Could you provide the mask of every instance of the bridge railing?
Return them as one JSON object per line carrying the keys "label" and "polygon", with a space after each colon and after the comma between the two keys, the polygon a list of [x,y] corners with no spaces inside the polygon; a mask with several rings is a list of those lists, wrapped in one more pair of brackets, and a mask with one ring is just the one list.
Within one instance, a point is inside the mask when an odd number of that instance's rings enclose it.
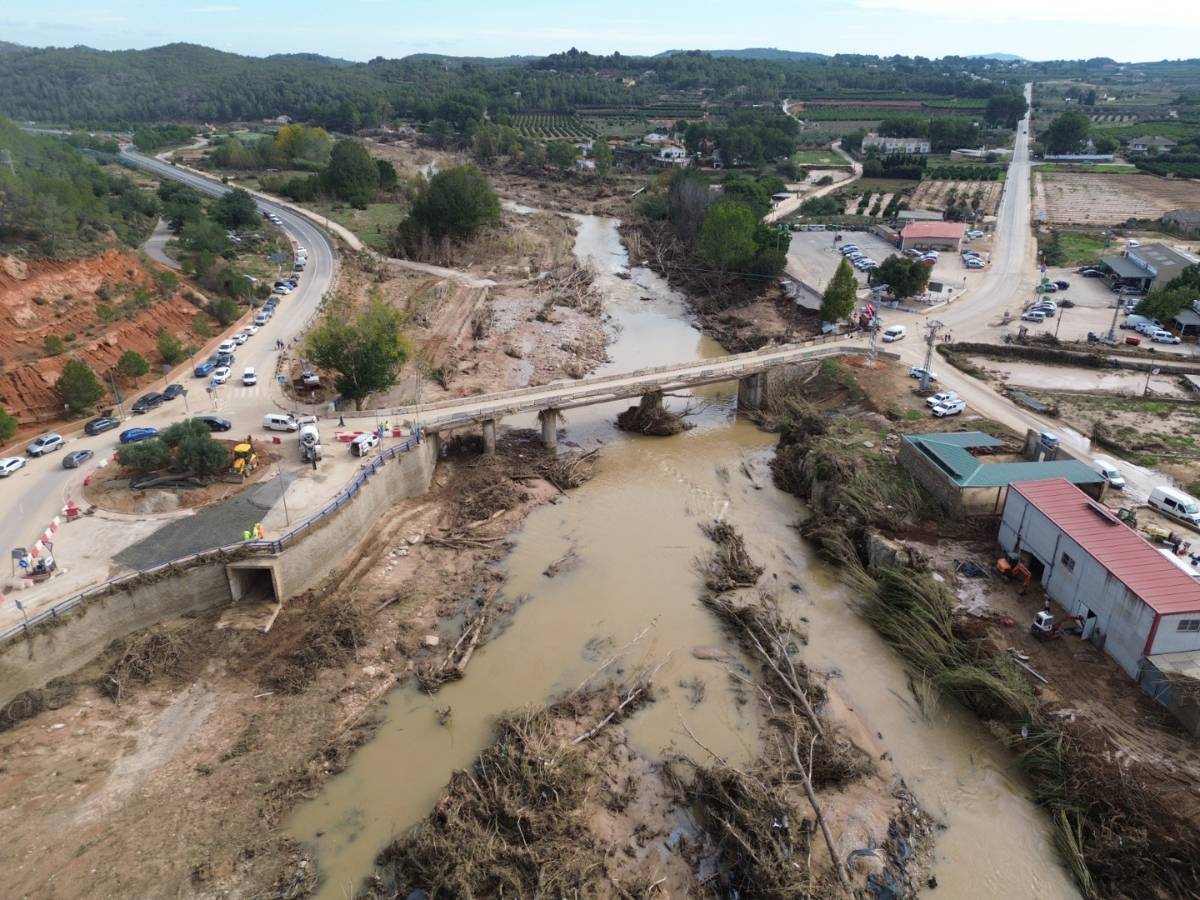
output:
{"label": "bridge railing", "polygon": [[[748,361],[769,355],[861,338],[859,332],[821,336],[784,345],[767,345],[757,350],[699,361],[689,364],[670,364],[619,373],[591,376],[575,381],[553,382],[543,385],[455,398],[447,398],[418,405],[412,405],[383,410],[374,410],[342,414],[345,419],[370,419],[411,417],[418,414],[422,416],[443,409],[452,409],[467,403],[483,403],[527,396],[538,391],[558,387],[575,390],[602,386],[609,383],[669,372],[688,372],[700,367],[719,368],[735,373],[740,370],[732,364],[744,360]],[[552,408],[552,404],[546,403],[547,408]]]}
{"label": "bridge railing", "polygon": [[255,554],[275,556],[295,542],[318,523],[332,515],[355,498],[370,479],[387,461],[411,450],[420,443],[421,435],[417,433],[400,443],[387,448],[362,467],[355,476],[328,504],[299,523],[289,531],[279,537],[268,540],[241,541],[209,548],[175,557],[148,568],[129,573],[92,586],[57,603],[0,632],[1,642],[45,621],[56,619],[90,598],[104,594],[117,587],[146,575],[183,564],[212,558],[235,551],[249,551]]}

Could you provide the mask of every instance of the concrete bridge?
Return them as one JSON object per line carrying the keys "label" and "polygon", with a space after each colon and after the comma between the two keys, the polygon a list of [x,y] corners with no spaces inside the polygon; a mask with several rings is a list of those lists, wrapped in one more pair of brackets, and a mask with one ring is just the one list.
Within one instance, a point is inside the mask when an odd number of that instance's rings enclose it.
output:
{"label": "concrete bridge", "polygon": [[[390,419],[418,422],[425,433],[432,434],[476,424],[482,427],[486,451],[494,452],[497,426],[503,417],[532,412],[540,413],[543,443],[550,449],[557,445],[558,413],[569,409],[633,398],[655,391],[668,392],[709,384],[738,380],[738,409],[755,410],[765,405],[765,373],[773,368],[804,363],[840,355],[859,354],[864,350],[863,334],[833,335],[793,344],[768,346],[757,351],[682,364],[590,377],[515,390],[450,399],[392,410],[387,414]],[[384,413],[371,413],[372,418],[382,418]]]}

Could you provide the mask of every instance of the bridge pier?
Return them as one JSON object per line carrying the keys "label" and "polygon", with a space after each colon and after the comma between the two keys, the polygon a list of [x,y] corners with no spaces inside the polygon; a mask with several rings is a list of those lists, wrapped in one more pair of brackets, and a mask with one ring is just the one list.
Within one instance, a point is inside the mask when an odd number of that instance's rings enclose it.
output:
{"label": "bridge pier", "polygon": [[740,411],[758,411],[764,407],[766,400],[766,372],[741,377],[738,383],[737,406]]}
{"label": "bridge pier", "polygon": [[496,436],[498,420],[494,419],[484,420],[482,424],[482,430],[484,449],[485,455],[491,456],[496,454]]}
{"label": "bridge pier", "polygon": [[542,435],[542,441],[545,448],[553,450],[557,448],[557,434],[559,414],[558,410],[551,409],[543,410],[539,413],[539,419],[541,423]]}

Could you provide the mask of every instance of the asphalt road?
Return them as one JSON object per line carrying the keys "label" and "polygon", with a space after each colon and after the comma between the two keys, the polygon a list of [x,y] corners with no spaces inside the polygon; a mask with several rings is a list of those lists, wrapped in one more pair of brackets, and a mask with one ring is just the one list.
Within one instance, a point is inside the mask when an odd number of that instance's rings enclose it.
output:
{"label": "asphalt road", "polygon": [[[24,467],[0,482],[0,552],[32,545],[70,497],[81,502],[83,476],[94,467],[94,462],[81,469],[63,470],[62,457],[72,449],[93,449],[96,460],[110,456],[118,445],[118,431],[135,425],[162,428],[188,415],[216,412],[234,423],[231,435],[262,434],[261,416],[275,407],[273,397],[281,397],[272,383],[279,351],[274,348],[277,338],[286,344],[301,333],[332,284],[336,270],[336,248],[320,229],[289,209],[260,200],[258,206],[279,216],[284,230],[294,244],[308,249],[308,261],[299,289],[284,297],[271,321],[237,350],[230,383],[220,388],[212,401],[205,392],[209,380],[193,377],[191,361],[164,380],[144,386],[143,393],[159,389],[167,383],[180,382],[189,390],[189,397],[174,400],[145,415],[127,416],[121,427],[98,436],[69,435],[66,450],[28,461]],[[130,163],[153,173],[182,181],[211,196],[220,196],[230,188],[126,148],[121,155]],[[75,523],[57,535],[62,542],[77,541],[84,529],[103,527],[99,522]],[[137,556],[144,565],[174,557],[171,547],[190,543],[181,537],[164,546],[159,559],[151,559],[144,551]],[[202,537],[208,527],[201,516],[181,520],[177,528],[192,529]],[[252,365],[260,378],[256,387],[243,387],[240,382],[242,369]],[[207,546],[224,539],[238,540],[233,527],[229,535],[208,535]],[[224,336],[218,336],[198,355],[202,360]],[[77,565],[70,581],[87,575]],[[250,320],[244,319],[227,331],[233,333]]]}

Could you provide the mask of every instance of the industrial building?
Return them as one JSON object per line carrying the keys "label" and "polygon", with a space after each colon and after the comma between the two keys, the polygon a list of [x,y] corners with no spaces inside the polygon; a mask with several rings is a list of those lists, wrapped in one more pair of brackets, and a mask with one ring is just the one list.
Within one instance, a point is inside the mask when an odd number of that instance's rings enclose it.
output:
{"label": "industrial building", "polygon": [[1141,293],[1164,287],[1191,265],[1200,262],[1200,258],[1186,254],[1160,243],[1127,248],[1123,255],[1101,257],[1101,267],[1114,287]]}
{"label": "industrial building", "polygon": [[918,221],[906,225],[901,232],[901,250],[915,249],[920,250],[932,249],[942,251],[960,251],[965,236],[966,226],[961,223],[952,222]]}
{"label": "industrial building", "polygon": [[1011,484],[999,529],[999,542],[1007,553],[1021,556],[1050,597],[1071,615],[1080,617],[1083,638],[1092,641],[1116,661],[1124,671],[1184,721],[1187,714],[1172,698],[1165,670],[1173,672],[1200,667],[1200,582],[1185,562],[1155,548],[1105,508],[1064,479]]}
{"label": "industrial building", "polygon": [[1029,459],[1047,452],[1033,441],[1026,449],[1026,459],[986,461],[973,453],[996,454],[1005,450],[1005,442],[983,432],[940,432],[902,435],[898,463],[932,495],[947,512],[954,516],[999,515],[1012,483],[1049,479],[1064,479],[1087,490],[1097,499],[1103,498],[1105,480],[1092,468],[1074,459]]}

